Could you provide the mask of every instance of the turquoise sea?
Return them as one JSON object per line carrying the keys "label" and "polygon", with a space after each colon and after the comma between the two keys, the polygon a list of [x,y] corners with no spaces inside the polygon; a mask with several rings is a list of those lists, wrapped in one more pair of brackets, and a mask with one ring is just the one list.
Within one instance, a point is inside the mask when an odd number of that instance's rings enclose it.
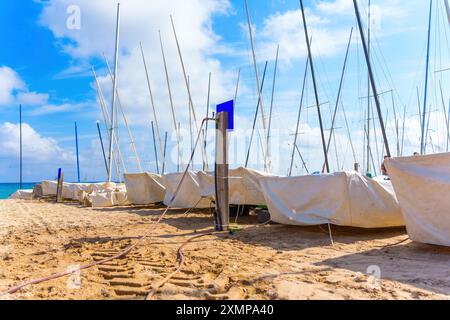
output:
{"label": "turquoise sea", "polygon": [[[12,194],[20,188],[20,187],[19,183],[0,183],[0,199],[6,199]],[[35,184],[36,183],[23,183],[22,188],[23,189],[33,189]]]}

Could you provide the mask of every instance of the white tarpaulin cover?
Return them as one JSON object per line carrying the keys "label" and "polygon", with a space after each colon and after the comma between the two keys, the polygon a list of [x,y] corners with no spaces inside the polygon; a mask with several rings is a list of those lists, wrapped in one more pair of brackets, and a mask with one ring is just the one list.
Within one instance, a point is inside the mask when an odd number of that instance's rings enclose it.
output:
{"label": "white tarpaulin cover", "polygon": [[33,198],[33,190],[31,189],[26,189],[22,190],[18,190],[10,196],[9,195],[9,199],[28,200],[32,200]]}
{"label": "white tarpaulin cover", "polygon": [[121,184],[105,184],[105,188],[100,191],[95,190],[89,194],[86,194],[86,198],[93,208],[98,208],[118,206],[122,206],[129,205],[130,203],[127,198],[127,193],[125,185]]}
{"label": "white tarpaulin cover", "polygon": [[318,175],[295,177],[264,177],[259,179],[272,220],[278,223],[296,225],[314,225],[330,223],[336,225],[366,228],[374,228],[404,226],[404,221],[394,191],[389,181],[367,178],[355,172],[342,172],[326,175]]}
{"label": "white tarpaulin cover", "polygon": [[[177,208],[192,208],[195,206],[198,208],[210,208],[210,199],[202,198],[198,181],[197,173],[193,172],[188,172],[174,201],[170,206]],[[171,174],[166,174],[162,176],[162,183],[166,190],[164,200],[164,205],[170,205],[170,201],[174,194],[178,185],[182,178],[183,173],[173,173]]]}
{"label": "white tarpaulin cover", "polygon": [[414,241],[423,243],[450,246],[450,153],[388,159],[386,162],[387,171],[390,176],[404,216],[409,237]]}
{"label": "white tarpaulin cover", "polygon": [[131,204],[138,205],[155,204],[153,203],[163,202],[165,194],[165,189],[162,183],[162,176],[154,174],[145,172],[146,173],[128,174],[124,174],[124,178],[126,186],[128,200]]}
{"label": "white tarpaulin cover", "polygon": [[[258,179],[262,177],[273,176],[268,174],[258,171],[241,167],[240,168],[229,170],[229,198],[230,204],[239,205],[266,205],[266,204]],[[215,192],[214,173],[202,172],[197,173],[201,196],[213,199],[215,198]]]}
{"label": "white tarpaulin cover", "polygon": [[57,182],[55,181],[44,180],[43,182],[42,180],[42,190],[43,196],[56,196],[57,190]]}
{"label": "white tarpaulin cover", "polygon": [[[130,203],[127,201],[126,188],[124,184],[108,183],[73,183],[63,182],[62,199],[79,201],[79,202],[87,204],[93,204],[99,207],[107,207],[117,205],[125,205]],[[43,196],[55,196],[57,189],[57,182],[45,180],[42,183]]]}

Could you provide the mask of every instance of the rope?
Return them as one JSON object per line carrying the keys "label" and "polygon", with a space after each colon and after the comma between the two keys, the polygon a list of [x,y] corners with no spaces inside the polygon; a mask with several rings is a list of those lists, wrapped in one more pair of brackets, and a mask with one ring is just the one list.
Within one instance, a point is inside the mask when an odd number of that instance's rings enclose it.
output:
{"label": "rope", "polygon": [[[177,249],[177,253],[178,265],[177,269],[168,275],[155,287],[147,294],[146,300],[151,300],[157,292],[160,289],[178,273],[182,270],[185,262],[185,258],[183,250],[188,244],[197,239],[207,236],[225,233],[229,231],[216,231],[210,232],[192,237],[186,241]],[[268,221],[258,225],[245,228],[243,229],[246,230],[254,228],[258,228],[265,225],[270,224],[271,220]]]}
{"label": "rope", "polygon": [[185,256],[184,258],[183,248],[193,241],[200,238],[207,236],[213,235],[226,232],[227,231],[219,231],[215,232],[211,232],[192,237],[186,241],[178,248],[177,253],[178,260],[179,264],[177,269],[164,278],[158,285],[149,292],[146,298],[146,300],[151,300],[156,292],[161,288],[171,279],[178,273],[180,272],[185,262]]}
{"label": "rope", "polygon": [[200,197],[200,198],[195,204],[193,207],[188,209],[184,214],[185,215],[189,215],[192,211],[196,209],[198,205],[203,199],[203,197]]}
{"label": "rope", "polygon": [[376,248],[381,248],[381,249],[390,247],[398,245],[405,242],[409,240],[409,236],[406,236],[406,238],[402,240],[395,243],[382,246],[376,246]]}
{"label": "rope", "polygon": [[[151,234],[153,227],[157,226],[163,219],[167,213],[171,208],[172,204],[179,192],[187,174],[194,157],[196,147],[197,147],[200,136],[201,131],[199,131],[197,137],[196,142],[191,154],[190,160],[177,187],[175,192],[170,200],[169,204],[164,211],[154,223],[152,224],[150,229],[133,244],[129,246],[115,255],[111,257],[90,264],[84,265],[77,269],[53,274],[49,276],[29,281],[19,285],[13,287],[5,291],[0,293],[0,297],[8,294],[12,294],[28,286],[37,284],[52,280],[66,276],[76,272],[98,266],[122,257],[127,255],[131,251],[143,243]],[[205,118],[202,122],[201,127],[203,126],[205,122],[213,119]]]}

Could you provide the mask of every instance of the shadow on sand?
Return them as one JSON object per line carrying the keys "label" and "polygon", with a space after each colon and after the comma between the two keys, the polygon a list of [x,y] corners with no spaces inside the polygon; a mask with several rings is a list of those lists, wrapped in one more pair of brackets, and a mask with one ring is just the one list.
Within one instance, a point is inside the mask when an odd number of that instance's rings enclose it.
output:
{"label": "shadow on sand", "polygon": [[374,266],[378,267],[381,273],[381,280],[391,280],[396,281],[419,288],[431,291],[436,293],[450,295],[450,248],[410,242],[404,244],[376,249],[342,256],[325,260],[315,265],[346,269],[355,272],[360,272],[366,275],[368,266]]}

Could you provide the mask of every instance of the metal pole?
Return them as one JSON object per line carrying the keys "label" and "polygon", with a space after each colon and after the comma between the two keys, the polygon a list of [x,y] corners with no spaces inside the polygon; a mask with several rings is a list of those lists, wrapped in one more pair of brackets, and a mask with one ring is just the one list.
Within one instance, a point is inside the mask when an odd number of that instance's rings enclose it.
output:
{"label": "metal pole", "polygon": [[238,71],[238,73],[236,85],[234,99],[234,103],[236,106],[236,102],[238,94],[239,86],[240,78],[241,68],[239,68]]}
{"label": "metal pole", "polygon": [[[163,154],[164,158],[166,157],[166,153],[167,143],[168,132],[166,130],[165,135],[164,149]],[[163,162],[162,173],[164,176],[165,172],[165,162]]]}
{"label": "metal pole", "polygon": [[56,200],[57,203],[61,203],[63,199],[62,194],[64,182],[64,173],[63,173],[61,168],[59,168],[58,171],[57,185]]}
{"label": "metal pole", "polygon": [[354,163],[358,163],[355,150],[352,139],[350,129],[347,118],[344,106],[341,100],[341,106],[344,119],[346,127],[347,134],[349,139],[350,146],[352,150],[352,152]]}
{"label": "metal pole", "polygon": [[[192,113],[193,118],[195,125],[197,135],[200,134],[200,129],[198,126],[195,110],[191,93],[188,79],[184,63],[176,31],[174,24],[172,15],[170,15],[171,22],[174,35],[176,42],[178,52],[182,68],[184,78],[187,90],[189,101],[190,109]],[[204,157],[204,153],[202,148],[202,158],[204,162]]]}
{"label": "metal pole", "polygon": [[417,93],[417,99],[418,113],[420,126],[422,129],[422,121],[420,99],[419,89],[420,88],[416,87]]}
{"label": "metal pole", "polygon": [[396,141],[397,153],[397,157],[399,157],[400,153],[400,147],[399,128],[399,123],[398,119],[397,114],[394,97],[394,92],[395,91],[391,90],[391,95],[392,105],[394,113],[394,117],[396,134]]}
{"label": "metal pole", "polygon": [[[254,133],[256,125],[257,118],[260,106],[261,100],[262,99],[258,98],[257,106],[255,112],[251,134],[250,139],[249,146],[247,152],[245,166],[246,169],[248,167],[249,157],[251,149]],[[263,76],[261,86],[261,92],[264,86],[266,71],[268,62],[266,61],[263,73]]]}
{"label": "metal pole", "polygon": [[306,162],[305,162],[303,157],[297,144],[296,143],[295,148],[297,151],[299,155],[303,165],[307,173],[308,175],[309,173],[309,171],[307,167]]}
{"label": "metal pole", "polygon": [[305,70],[303,78],[303,82],[301,96],[298,115],[297,119],[296,130],[294,136],[294,141],[293,146],[289,171],[288,176],[292,176],[293,163],[294,161],[295,151],[297,144],[298,133],[300,122],[302,108],[306,84],[306,80],[309,63],[309,59],[307,59],[306,62]]}
{"label": "metal pole", "polygon": [[[183,161],[182,157],[182,153],[181,152],[179,159],[178,157],[178,162],[177,167],[178,173],[180,170],[180,166],[184,165],[183,164],[182,161]],[[180,135],[181,127],[180,121],[179,123],[178,121],[177,134]]]}
{"label": "metal pole", "polygon": [[[110,117],[108,112],[102,90],[98,81],[95,71],[94,67],[92,65],[92,69],[94,77],[96,84],[98,96],[104,119],[106,129],[109,130]],[[127,171],[125,166],[117,137],[117,135],[114,135],[114,141],[117,152],[117,157],[113,157],[116,165],[116,171],[119,177],[120,175],[120,169],[119,162],[122,166],[122,168],[125,173]],[[109,174],[108,172],[107,177]]]}
{"label": "metal pole", "polygon": [[357,1],[353,0],[356,16],[358,21],[358,25],[365,55],[367,65],[371,82],[372,92],[374,96],[375,101],[381,129],[382,133],[387,156],[391,158],[391,155],[387,137],[384,124],[378,93],[373,75],[371,63],[368,54],[368,50],[362,25],[358,6]]}
{"label": "metal pole", "polygon": [[[348,57],[349,50],[350,48],[353,31],[352,27],[350,34],[345,56],[344,63],[341,74],[340,82],[337,96],[336,101],[334,112],[333,114],[331,128],[329,138],[327,143],[327,147],[326,149],[328,154],[328,152],[330,147],[331,141],[333,135],[335,122],[338,108],[340,101],[344,77],[345,74]],[[322,169],[322,173],[323,173],[325,168],[325,164],[324,164]]]}
{"label": "metal pole", "polygon": [[228,176],[228,171],[229,167],[228,162],[228,143],[227,139],[228,129],[228,112],[218,112],[216,119],[216,151],[215,174],[215,187],[216,197],[215,220],[215,227],[217,231],[221,231],[228,230],[229,226],[229,199]]}
{"label": "metal pole", "polygon": [[19,124],[20,138],[19,136],[20,144],[20,170],[20,185],[19,189],[22,189],[23,185],[23,141],[22,122],[22,106],[20,103],[19,108],[19,118],[20,126]]}
{"label": "metal pole", "polygon": [[272,88],[271,101],[269,113],[268,131],[267,134],[267,143],[269,147],[268,152],[270,149],[270,135],[272,120],[273,107],[274,97],[275,88],[277,71],[278,62],[279,52],[279,45],[277,46],[276,57],[275,62],[273,79]]}
{"label": "metal pole", "polygon": [[106,156],[104,146],[102,137],[100,127],[100,125],[98,119],[96,123],[99,137],[99,138],[102,150],[102,152],[105,164],[105,168],[108,176],[108,174],[109,170]]}
{"label": "metal pole", "polygon": [[[447,121],[450,125],[450,99],[449,100],[448,108],[447,117]],[[450,126],[449,126],[447,134],[450,138]],[[448,144],[447,146],[447,153],[448,151]]]}
{"label": "metal pole", "polygon": [[[156,128],[156,132],[159,144],[161,154],[163,154],[163,146],[160,134],[159,124],[158,121],[156,111],[153,95],[150,81],[148,71],[147,65],[142,45],[141,41],[140,43],[140,47],[144,66],[149,93],[150,96],[152,109]],[[165,162],[165,158],[163,156],[163,163]]]}
{"label": "metal pole", "polygon": [[447,112],[446,108],[445,103],[443,92],[442,85],[441,81],[439,81],[439,85],[440,89],[441,99],[444,115],[446,126],[447,131],[446,152],[448,152],[449,148],[450,135],[450,131],[449,120],[446,114]]}
{"label": "metal pole", "polygon": [[[109,163],[108,168],[112,168],[113,148],[114,133],[115,117],[115,108],[116,96],[117,80],[118,58],[119,43],[120,21],[120,2],[117,5],[117,16],[116,31],[115,54],[114,77],[112,95],[111,118],[110,134],[109,147],[109,154],[108,159]],[[108,170],[108,182],[112,182],[112,170]]]}
{"label": "metal pole", "polygon": [[446,0],[445,3],[446,11],[449,25],[450,27],[450,9],[449,0]]}
{"label": "metal pole", "polygon": [[78,183],[82,182],[81,181],[80,176],[80,170],[79,155],[78,138],[77,122],[75,122],[75,134],[76,150],[77,168],[77,173]]}
{"label": "metal pole", "polygon": [[[207,142],[208,124],[208,120],[205,125],[204,138],[204,146],[205,160],[206,160],[203,167],[203,171],[207,171],[208,169],[208,162],[206,150],[207,146]],[[207,101],[206,112],[206,118],[210,117],[209,116],[210,95],[211,83],[211,72],[209,72],[208,87]]]}
{"label": "metal pole", "polygon": [[[248,25],[250,41],[252,50],[253,62],[255,75],[258,94],[258,99],[261,106],[261,117],[263,130],[266,138],[266,125],[264,109],[263,102],[262,90],[260,86],[259,76],[257,64],[255,51],[254,46],[253,35],[250,16],[249,13],[248,2],[249,1],[245,0],[245,5]],[[266,170],[271,168],[268,168],[268,157],[267,153],[268,147],[267,140],[263,144],[263,148],[264,166]]]}
{"label": "metal pole", "polygon": [[[191,153],[193,152],[194,144],[193,138],[192,117],[192,112],[190,107],[189,110],[189,127],[190,139],[190,143]],[[188,87],[190,90],[190,78],[188,75]],[[190,104],[189,100],[188,103],[189,104]]]}
{"label": "metal pole", "polygon": [[169,76],[166,59],[160,30],[158,31],[159,35],[160,45],[165,72],[167,87],[168,89],[169,99],[171,110],[173,123],[177,141],[177,150],[178,154],[177,165],[177,170],[179,173],[179,166],[181,154],[180,153],[180,137],[177,122],[175,113],[174,106],[171,89]]}
{"label": "metal pole", "polygon": [[159,171],[159,169],[158,158],[156,142],[155,133],[154,123],[155,122],[151,121],[152,132],[154,145],[154,150],[156,165],[157,170],[157,174],[161,173]]}
{"label": "metal pole", "polygon": [[308,57],[310,61],[310,65],[315,97],[318,114],[319,122],[321,133],[322,144],[325,160],[326,170],[329,174],[330,170],[328,158],[325,139],[324,131],[321,113],[320,109],[320,105],[317,87],[312,56],[310,43],[309,42],[309,38],[305,15],[303,3],[303,0],[300,0],[301,9],[305,35],[308,51]]}
{"label": "metal pole", "polygon": [[[367,116],[367,153],[368,155],[371,151],[370,143],[371,121],[371,115],[370,82],[370,75],[368,75],[367,80]],[[371,4],[370,0],[368,2],[368,22],[367,31],[368,39],[367,44],[368,58],[369,62],[371,58],[371,35],[370,31],[371,31],[370,27],[371,19]],[[367,162],[366,171],[367,175],[370,171],[370,157],[367,157]],[[377,144],[377,141],[375,141],[375,144]]]}
{"label": "metal pole", "polygon": [[406,114],[406,105],[404,106],[403,115],[402,130],[401,147],[401,151],[400,156],[403,156],[404,144],[404,136],[405,130]]}
{"label": "metal pole", "polygon": [[429,13],[428,31],[427,40],[427,48],[426,65],[425,82],[424,95],[423,112],[422,117],[421,140],[421,155],[425,154],[426,150],[425,131],[425,122],[427,103],[428,84],[429,62],[431,34],[431,29],[432,9],[432,5],[433,1],[431,0],[430,0]]}
{"label": "metal pole", "polygon": [[[143,172],[141,163],[139,155],[138,155],[134,139],[129,126],[128,123],[127,119],[124,112],[121,101],[118,89],[116,88],[117,101],[117,105],[118,105],[121,112],[124,123],[126,127],[130,142],[132,148],[134,153],[138,168],[140,172]],[[110,68],[106,55],[103,55],[104,57],[105,62],[109,72],[110,77],[112,84],[114,81],[114,77]],[[117,119],[116,117],[116,121],[117,123]],[[118,134],[115,135],[118,136]],[[118,139],[118,137],[115,138]],[[116,112],[117,114],[117,109]]]}

